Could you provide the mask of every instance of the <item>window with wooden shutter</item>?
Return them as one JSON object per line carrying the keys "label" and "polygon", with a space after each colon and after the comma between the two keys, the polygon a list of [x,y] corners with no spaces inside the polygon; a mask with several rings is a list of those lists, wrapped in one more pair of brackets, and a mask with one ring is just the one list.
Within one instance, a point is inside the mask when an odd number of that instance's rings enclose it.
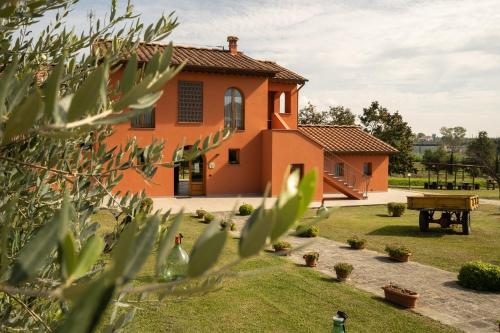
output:
{"label": "window with wooden shutter", "polygon": [[185,81],[178,81],[178,122],[188,122],[192,123],[203,122],[203,82]]}

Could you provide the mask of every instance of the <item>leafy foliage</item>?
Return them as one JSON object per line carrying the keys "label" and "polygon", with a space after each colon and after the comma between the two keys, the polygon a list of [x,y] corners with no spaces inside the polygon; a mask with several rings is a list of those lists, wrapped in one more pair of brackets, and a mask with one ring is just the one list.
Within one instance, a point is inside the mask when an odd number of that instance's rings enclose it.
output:
{"label": "leafy foliage", "polygon": [[394,244],[390,244],[386,246],[385,251],[392,257],[397,257],[395,258],[401,257],[407,255],[411,255],[411,250],[408,248],[402,245]]}
{"label": "leafy foliage", "polygon": [[499,198],[500,196],[500,163],[499,158],[500,148],[500,144],[489,138],[487,132],[484,131],[479,133],[478,137],[470,141],[470,142],[467,148],[467,154],[472,161],[482,168],[482,172],[489,176],[497,182],[497,186],[499,190]]}
{"label": "leafy foliage", "polygon": [[355,125],[356,116],[352,112],[350,109],[343,106],[330,106],[328,110],[322,111],[318,111],[316,107],[309,102],[308,105],[299,110],[299,123],[306,125]]}
{"label": "leafy foliage", "polygon": [[363,113],[359,118],[365,130],[365,131],[398,149],[398,153],[390,155],[389,168],[390,173],[402,174],[408,172],[414,172],[412,148],[415,137],[410,126],[403,119],[401,115],[397,110],[395,113],[390,113],[388,109],[381,106],[376,100],[367,108],[363,108]]}
{"label": "leafy foliage", "polygon": [[[160,167],[169,168],[184,160],[192,159],[217,147],[231,136],[229,131],[220,131],[195,142],[187,152],[181,143],[172,153],[171,158],[164,157],[164,143],[155,139],[148,145],[140,147],[134,137],[119,146],[109,147],[106,140],[113,132],[112,125],[126,121],[151,109],[163,93],[163,86],[181,70],[183,66],[171,67],[172,44],[162,53],[157,52],[146,66],[138,64],[135,50],[139,41],[152,42],[166,38],[177,24],[172,15],[160,17],[156,23],[145,27],[128,4],[122,14],[112,0],[109,15],[94,22],[91,30],[78,35],[64,26],[76,0],[29,0],[0,2],[0,171],[0,331],[92,332],[101,323],[103,313],[110,308],[110,322],[102,325],[104,331],[118,331],[133,318],[136,309],[147,293],[158,293],[158,301],[166,295],[183,295],[210,290],[220,284],[226,270],[213,271],[227,238],[227,231],[214,221],[197,241],[192,252],[188,279],[166,283],[159,276],[182,218],[182,212],[173,217],[153,211],[152,201],[143,193],[121,193],[114,190],[126,170],[133,170],[147,180],[152,179]],[[315,177],[314,171],[299,183],[297,174],[293,174],[274,208],[266,212],[261,206],[246,224],[240,241],[241,259],[258,253],[267,245],[276,240],[303,215],[313,196]],[[100,236],[99,225],[90,218],[102,207],[112,209],[116,222],[115,230],[103,240]],[[156,268],[147,285],[135,286],[131,282],[155,248],[157,249]],[[55,17],[37,37],[32,35],[31,26],[54,10]],[[110,84],[109,75],[122,67],[126,57],[127,63],[118,82]],[[99,47],[100,41],[106,41],[112,46],[104,52]],[[104,260],[103,251],[111,251],[110,260]]]}
{"label": "leafy foliage", "polygon": [[466,128],[459,126],[455,127],[441,127],[440,132],[441,136],[441,142],[445,149],[455,152],[457,152],[458,148],[464,143],[466,132]]}
{"label": "leafy foliage", "polygon": [[482,262],[480,261],[476,261],[467,263],[461,267],[458,276],[458,280],[461,285],[465,287],[477,290],[492,291],[500,292],[500,266]]}
{"label": "leafy foliage", "polygon": [[351,274],[353,270],[353,266],[351,264],[342,262],[334,265],[334,268],[337,274],[347,275]]}
{"label": "leafy foliage", "polygon": [[347,243],[351,248],[356,249],[364,249],[366,245],[367,240],[365,239],[361,239],[357,236],[353,236],[347,240]]}
{"label": "leafy foliage", "polygon": [[239,210],[239,214],[242,216],[246,216],[252,214],[253,210],[254,212],[254,208],[251,204],[245,203],[241,205],[240,204]]}
{"label": "leafy foliage", "polygon": [[395,217],[401,217],[404,213],[406,210],[406,204],[404,203],[391,202],[387,204],[387,209],[390,216]]}
{"label": "leafy foliage", "polygon": [[296,234],[300,237],[305,237],[309,238],[316,237],[319,235],[319,226],[315,225],[308,225],[302,224],[297,226],[296,230]]}
{"label": "leafy foliage", "polygon": [[273,244],[273,248],[275,251],[279,251],[291,249],[292,247],[292,246],[289,242],[283,241],[279,241]]}

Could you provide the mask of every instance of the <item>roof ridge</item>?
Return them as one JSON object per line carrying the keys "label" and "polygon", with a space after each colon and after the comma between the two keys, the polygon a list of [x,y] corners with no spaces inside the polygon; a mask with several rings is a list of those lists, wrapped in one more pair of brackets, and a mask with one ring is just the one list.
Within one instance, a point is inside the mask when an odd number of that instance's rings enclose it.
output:
{"label": "roof ridge", "polygon": [[361,130],[361,125],[355,125],[357,124],[351,125],[346,125],[328,124],[300,124],[297,126],[302,127],[324,127],[329,128],[327,127],[334,128],[343,128],[341,127],[348,128],[360,128]]}

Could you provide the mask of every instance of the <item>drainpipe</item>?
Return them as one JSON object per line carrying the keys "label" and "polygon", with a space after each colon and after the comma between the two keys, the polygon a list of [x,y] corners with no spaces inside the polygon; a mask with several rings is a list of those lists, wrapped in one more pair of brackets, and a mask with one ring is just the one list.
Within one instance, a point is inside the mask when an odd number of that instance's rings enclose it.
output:
{"label": "drainpipe", "polygon": [[305,82],[304,82],[300,84],[298,89],[297,90],[297,122],[296,126],[298,129],[299,123],[299,99],[298,101],[299,97],[298,94],[299,92],[305,84]]}

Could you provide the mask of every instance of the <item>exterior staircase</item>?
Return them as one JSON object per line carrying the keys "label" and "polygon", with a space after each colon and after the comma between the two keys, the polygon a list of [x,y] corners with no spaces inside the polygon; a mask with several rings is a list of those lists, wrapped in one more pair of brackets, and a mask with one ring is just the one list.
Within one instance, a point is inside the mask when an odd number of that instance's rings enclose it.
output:
{"label": "exterior staircase", "polygon": [[324,171],[323,178],[325,182],[341,193],[352,199],[362,200],[367,198],[368,186],[371,177],[358,170],[337,155],[330,152],[324,152]]}

